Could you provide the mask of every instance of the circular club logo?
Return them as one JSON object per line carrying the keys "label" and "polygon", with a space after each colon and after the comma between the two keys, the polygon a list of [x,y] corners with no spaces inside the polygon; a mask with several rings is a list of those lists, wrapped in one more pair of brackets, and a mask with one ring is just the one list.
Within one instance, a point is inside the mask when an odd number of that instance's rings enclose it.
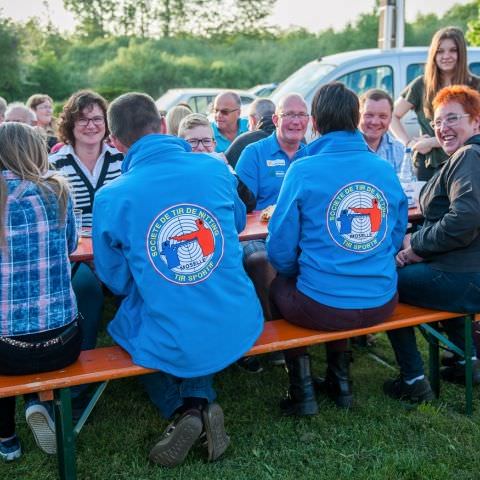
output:
{"label": "circular club logo", "polygon": [[358,253],[366,253],[378,247],[384,239],[387,231],[387,221],[388,205],[384,193],[372,184],[361,182],[354,182],[343,187],[336,193],[329,205],[327,213],[327,226],[331,237],[341,248]]}
{"label": "circular club logo", "polygon": [[224,247],[224,237],[218,221],[209,211],[197,205],[189,204],[179,204],[166,209],[155,218],[148,231],[147,238],[147,248],[150,259],[156,271],[166,279],[176,284],[185,285],[198,283],[208,278],[218,265],[223,255]]}

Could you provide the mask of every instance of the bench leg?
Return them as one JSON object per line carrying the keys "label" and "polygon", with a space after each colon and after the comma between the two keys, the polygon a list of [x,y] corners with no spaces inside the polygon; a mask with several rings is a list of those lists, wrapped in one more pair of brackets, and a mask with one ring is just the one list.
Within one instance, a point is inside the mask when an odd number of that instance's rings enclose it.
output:
{"label": "bench leg", "polygon": [[57,450],[57,455],[60,480],[77,480],[76,470],[75,445],[75,435],[73,430],[72,413],[70,390],[69,387],[55,391],[54,409],[56,430]]}
{"label": "bench leg", "polygon": [[473,339],[472,330],[474,315],[467,315],[464,322],[465,328],[465,348],[464,352],[465,368],[465,392],[466,414],[470,416],[473,414],[473,361],[472,363]]}
{"label": "bench leg", "polygon": [[440,392],[440,377],[439,364],[440,360],[439,349],[439,339],[432,335],[429,335],[428,343],[429,345],[429,369],[431,386],[436,398],[439,398]]}

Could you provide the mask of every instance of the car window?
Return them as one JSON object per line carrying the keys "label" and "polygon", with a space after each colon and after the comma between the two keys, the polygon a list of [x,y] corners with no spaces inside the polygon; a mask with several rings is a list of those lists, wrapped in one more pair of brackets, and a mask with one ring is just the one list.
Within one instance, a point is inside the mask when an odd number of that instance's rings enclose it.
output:
{"label": "car window", "polygon": [[194,111],[200,113],[205,113],[209,104],[209,98],[211,97],[205,96],[196,96],[195,98],[194,96],[195,102],[195,106]]}
{"label": "car window", "polygon": [[478,76],[480,76],[480,62],[473,62],[469,64],[469,68],[472,73]]}
{"label": "car window", "polygon": [[337,80],[345,84],[349,88],[359,95],[360,95],[372,88],[376,88],[385,90],[393,97],[393,71],[391,67],[387,66],[379,66],[377,67],[372,67],[358,70],[344,75],[338,78]]}
{"label": "car window", "polygon": [[407,68],[406,81],[407,85],[413,80],[424,73],[424,68],[425,64],[423,63],[418,63],[416,64],[411,64],[407,66]]}
{"label": "car window", "polygon": [[242,96],[242,95],[240,96],[241,100],[241,104],[243,105],[247,105],[253,102],[253,98],[246,96]]}

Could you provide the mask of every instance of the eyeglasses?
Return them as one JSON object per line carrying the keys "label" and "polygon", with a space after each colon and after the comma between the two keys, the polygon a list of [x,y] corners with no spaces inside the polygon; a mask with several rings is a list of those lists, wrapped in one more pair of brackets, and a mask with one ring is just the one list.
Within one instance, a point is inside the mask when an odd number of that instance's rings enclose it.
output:
{"label": "eyeglasses", "polygon": [[52,105],[48,104],[40,104],[34,109],[37,110],[53,110],[53,109]]}
{"label": "eyeglasses", "polygon": [[80,118],[75,122],[78,126],[85,127],[91,122],[96,126],[103,126],[105,123],[105,118],[100,116],[95,116],[97,117],[87,118]]}
{"label": "eyeglasses", "polygon": [[282,118],[285,118],[290,120],[297,119],[301,120],[309,117],[310,116],[308,113],[300,112],[302,113],[288,112],[283,112],[285,113],[281,113],[278,115]]}
{"label": "eyeglasses", "polygon": [[430,125],[433,129],[440,129],[443,123],[446,127],[452,127],[457,126],[461,118],[468,117],[471,115],[469,114],[451,114],[446,117],[442,119],[439,118],[431,122]]}
{"label": "eyeglasses", "polygon": [[216,114],[220,114],[224,116],[226,116],[236,111],[241,110],[238,108],[234,109],[213,109],[213,113]]}
{"label": "eyeglasses", "polygon": [[186,141],[193,147],[191,148],[196,148],[198,147],[200,143],[206,148],[207,148],[211,147],[214,143],[214,139],[212,138],[207,137],[205,138],[196,138],[186,139]]}

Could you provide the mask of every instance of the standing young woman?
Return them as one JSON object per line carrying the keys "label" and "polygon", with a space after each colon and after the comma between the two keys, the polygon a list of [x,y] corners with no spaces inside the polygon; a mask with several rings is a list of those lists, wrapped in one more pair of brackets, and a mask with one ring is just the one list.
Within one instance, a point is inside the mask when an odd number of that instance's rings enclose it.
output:
{"label": "standing young woman", "polygon": [[[77,320],[77,307],[71,283],[71,275],[68,254],[76,248],[77,238],[67,182],[60,176],[48,172],[48,162],[44,139],[34,128],[18,123],[5,123],[0,126],[0,375],[15,375],[59,369],[75,361],[80,351],[81,335]],[[56,453],[55,430],[48,403],[41,402],[35,397],[26,402],[26,418],[40,448],[47,453]],[[0,398],[0,458],[9,461],[19,457],[21,453],[20,443],[15,433],[15,397]]]}
{"label": "standing young woman", "polygon": [[[447,27],[436,32],[432,40],[429,51],[424,75],[418,77],[409,84],[395,103],[391,127],[394,134],[404,143],[412,147],[416,159],[415,164],[419,180],[429,180],[435,171],[447,160],[448,156],[443,152],[430,124],[433,118],[433,112],[432,101],[438,91],[444,87],[457,84],[467,85],[475,89],[480,87],[480,79],[470,72],[467,65],[467,55],[465,39],[462,31],[455,27]],[[400,120],[410,110],[414,110],[417,115],[421,133],[420,137],[410,138]]]}

